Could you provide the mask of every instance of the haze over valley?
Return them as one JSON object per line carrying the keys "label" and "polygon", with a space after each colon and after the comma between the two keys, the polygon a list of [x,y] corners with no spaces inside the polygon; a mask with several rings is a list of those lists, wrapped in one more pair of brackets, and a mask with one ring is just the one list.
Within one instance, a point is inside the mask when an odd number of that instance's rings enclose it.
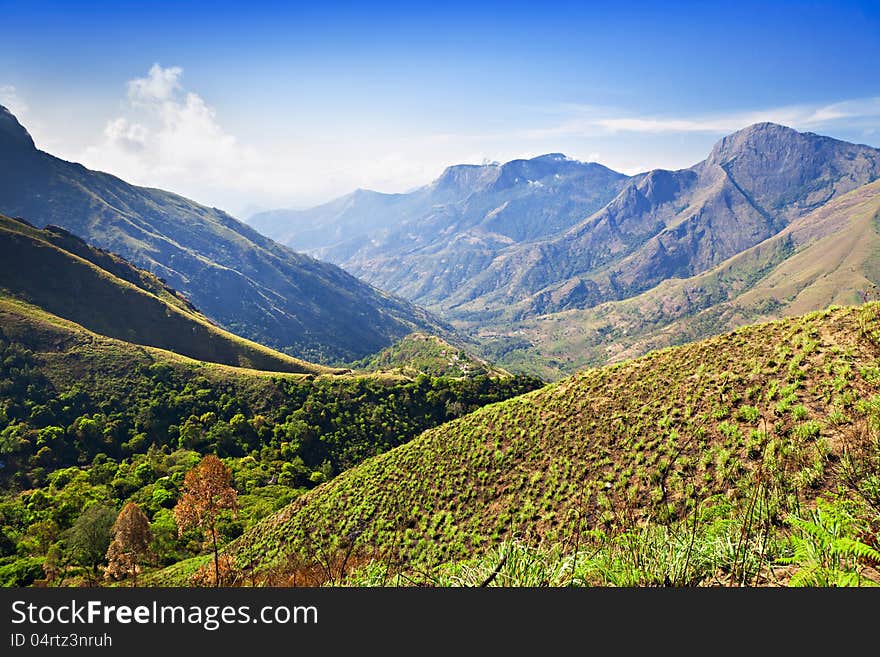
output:
{"label": "haze over valley", "polygon": [[5,2],[0,62],[0,587],[423,587],[880,586],[880,91],[871,63],[880,61],[877,3],[639,3],[637,7],[583,3],[450,3],[429,7],[380,3],[334,6],[154,3],[150,5],[58,4]]}

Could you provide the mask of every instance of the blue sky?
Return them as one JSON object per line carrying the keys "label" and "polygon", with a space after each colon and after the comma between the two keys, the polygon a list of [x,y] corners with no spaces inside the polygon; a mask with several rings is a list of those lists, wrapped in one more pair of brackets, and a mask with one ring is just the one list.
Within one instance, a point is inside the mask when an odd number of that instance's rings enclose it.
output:
{"label": "blue sky", "polygon": [[680,168],[702,159],[720,136],[761,119],[880,147],[880,2],[739,2],[735,3],[613,2],[323,3],[319,4],[202,2],[53,2],[0,0],[4,36],[0,43],[0,101],[15,111],[43,149],[140,183],[171,189],[243,216],[255,208],[310,205],[361,187],[397,192],[431,181],[449,164],[511,159],[558,151],[630,173],[657,167]]}

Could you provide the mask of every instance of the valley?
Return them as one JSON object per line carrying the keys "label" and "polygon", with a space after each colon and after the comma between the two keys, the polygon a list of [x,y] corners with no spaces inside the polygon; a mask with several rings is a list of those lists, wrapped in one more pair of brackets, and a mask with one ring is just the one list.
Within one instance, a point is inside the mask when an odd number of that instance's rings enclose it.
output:
{"label": "valley", "polygon": [[218,209],[205,207],[178,195],[162,190],[134,186],[110,174],[88,170],[80,164],[67,162],[37,149],[29,133],[6,108],[0,107],[0,213],[13,218],[22,218],[40,228],[53,224],[152,273],[183,294],[210,319],[228,331],[294,356],[326,364],[358,359],[387,346],[417,329],[449,335],[447,327],[425,311],[357,280],[340,269],[283,247]]}
{"label": "valley", "polygon": [[[0,585],[12,586],[824,586],[880,584],[880,371],[880,258],[880,150],[768,123],[754,124],[719,140],[706,159],[686,169],[625,174],[556,153],[508,162],[450,166],[431,184],[398,195],[359,190],[313,209],[265,211],[242,223],[229,214],[159,189],[140,187],[42,152],[11,112],[0,107],[0,525]],[[210,476],[224,484],[209,524],[199,524],[193,489]],[[137,522],[144,539],[136,551],[125,554],[116,526]]]}
{"label": "valley", "polygon": [[[451,167],[432,184],[404,195],[384,195],[363,191],[306,211],[261,213],[250,220],[255,226],[289,245],[335,262],[354,274],[428,308],[483,345],[482,355],[509,369],[558,378],[582,368],[644,353],[654,346],[695,339],[762,319],[781,316],[791,303],[795,313],[821,309],[836,295],[791,290],[800,298],[776,299],[778,306],[732,314],[724,304],[753,289],[748,305],[759,297],[779,297],[778,281],[798,266],[787,261],[813,259],[819,245],[807,257],[800,252],[822,239],[838,242],[835,230],[847,231],[848,203],[834,204],[848,194],[867,203],[879,193],[873,182],[880,176],[880,151],[773,124],[754,124],[720,140],[703,162],[679,171],[654,170],[627,178],[595,163],[576,162],[559,153],[497,165]],[[879,279],[872,263],[850,263],[855,269],[834,301],[853,303]],[[725,282],[704,293],[701,286],[720,277]],[[641,320],[617,320],[637,314]]]}

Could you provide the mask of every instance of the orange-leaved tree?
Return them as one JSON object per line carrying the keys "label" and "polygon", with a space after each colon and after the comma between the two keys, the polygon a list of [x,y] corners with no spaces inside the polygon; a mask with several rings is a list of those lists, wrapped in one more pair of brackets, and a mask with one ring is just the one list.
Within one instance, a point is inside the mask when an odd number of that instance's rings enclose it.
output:
{"label": "orange-leaved tree", "polygon": [[108,563],[104,573],[109,577],[117,578],[132,575],[133,579],[132,586],[137,586],[137,574],[140,561],[150,553],[150,544],[153,538],[148,518],[135,502],[130,502],[122,508],[113,525],[112,532],[113,538],[107,550],[106,555]]}
{"label": "orange-leaved tree", "polygon": [[209,532],[212,540],[215,576],[215,586],[219,586],[220,579],[217,540],[217,520],[222,511],[228,509],[235,511],[237,504],[237,494],[230,484],[231,472],[216,455],[209,455],[203,457],[200,463],[186,474],[181,490],[181,497],[173,511],[180,535],[189,528],[196,527]]}

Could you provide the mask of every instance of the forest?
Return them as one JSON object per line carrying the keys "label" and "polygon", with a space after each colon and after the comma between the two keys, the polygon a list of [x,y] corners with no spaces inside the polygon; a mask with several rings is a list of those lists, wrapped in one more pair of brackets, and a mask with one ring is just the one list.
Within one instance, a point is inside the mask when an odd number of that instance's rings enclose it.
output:
{"label": "forest", "polygon": [[150,566],[163,567],[209,550],[204,527],[194,526],[180,532],[172,510],[179,501],[186,473],[195,468],[206,454],[216,454],[231,473],[231,484],[237,494],[237,508],[224,511],[217,518],[217,538],[222,545],[305,492],[366,459],[408,441],[425,430],[457,418],[483,406],[527,392],[543,385],[537,378],[475,376],[471,378],[381,376],[231,376],[221,379],[206,377],[196,369],[168,362],[141,363],[98,386],[76,381],[60,387],[48,378],[39,358],[21,344],[0,335],[0,465],[0,585],[100,583],[114,523],[120,510],[134,502],[150,522]]}

